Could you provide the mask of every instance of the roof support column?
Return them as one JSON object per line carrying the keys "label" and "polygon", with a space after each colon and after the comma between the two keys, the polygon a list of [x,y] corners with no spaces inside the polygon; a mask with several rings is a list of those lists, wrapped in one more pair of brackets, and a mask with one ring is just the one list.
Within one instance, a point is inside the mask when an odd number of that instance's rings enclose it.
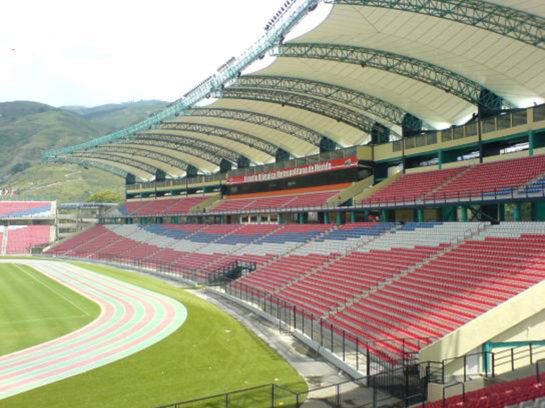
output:
{"label": "roof support column", "polygon": [[250,161],[247,157],[240,155],[237,160],[237,167],[238,169],[249,168],[250,166]]}
{"label": "roof support column", "polygon": [[232,164],[230,161],[223,159],[222,159],[220,163],[220,168],[219,172],[224,174],[231,170],[232,168]]}
{"label": "roof support column", "polygon": [[278,162],[279,162],[291,159],[290,158],[290,153],[281,148],[278,148],[275,155],[275,161]]}
{"label": "roof support column", "polygon": [[324,136],[324,137],[321,138],[319,147],[320,149],[320,153],[323,153],[332,151],[336,150],[337,146],[336,142]]}
{"label": "roof support column", "polygon": [[371,132],[371,143],[374,144],[379,144],[388,143],[390,138],[390,131],[388,128],[377,122],[373,125]]}

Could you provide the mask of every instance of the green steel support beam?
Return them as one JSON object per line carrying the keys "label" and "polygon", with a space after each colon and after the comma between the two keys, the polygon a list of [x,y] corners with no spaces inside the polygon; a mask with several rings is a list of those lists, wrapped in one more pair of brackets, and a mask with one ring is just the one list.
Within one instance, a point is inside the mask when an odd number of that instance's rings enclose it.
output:
{"label": "green steel support beam", "polygon": [[516,202],[514,203],[513,214],[513,221],[519,222],[522,221],[522,205],[520,202]]}
{"label": "green steel support beam", "polygon": [[159,129],[187,131],[222,137],[231,140],[241,143],[268,154],[274,157],[279,146],[268,142],[256,136],[243,132],[223,127],[204,124],[192,123],[169,122],[162,125]]}
{"label": "green steel support beam", "polygon": [[499,203],[498,205],[498,209],[497,220],[500,221],[505,221],[505,204],[503,203]]}
{"label": "green steel support beam", "polygon": [[421,223],[425,221],[424,210],[425,209],[419,208],[417,210],[417,220],[420,224]]}
{"label": "green steel support beam", "polygon": [[327,211],[323,213],[324,219],[323,217],[324,221],[324,224],[329,224],[330,222],[330,218],[329,211],[328,213]]}
{"label": "green steel support beam", "polygon": [[440,18],[476,27],[508,37],[545,50],[545,18],[516,9],[482,0],[395,0],[328,0],[336,4],[345,5],[377,7],[411,12]]}
{"label": "green steel support beam", "polygon": [[283,106],[289,106],[313,112],[347,124],[370,134],[375,122],[356,111],[327,101],[299,94],[282,91],[278,91],[265,89],[239,88],[235,89],[226,89],[222,94],[222,98],[251,100],[279,104]]}
{"label": "green steel support beam", "polygon": [[173,133],[169,134],[161,134],[147,133],[141,134],[134,141],[135,143],[153,146],[159,146],[186,153],[212,163],[219,166],[220,162],[224,158],[235,163],[239,155],[238,153],[219,145],[194,138],[188,137]]}
{"label": "green steel support beam", "polygon": [[254,124],[270,128],[293,136],[319,147],[320,140],[326,136],[317,131],[291,121],[273,116],[255,112],[242,110],[221,108],[199,108],[190,110],[185,114],[188,116],[195,116],[210,117],[235,120]]}
{"label": "green steel support beam", "polygon": [[130,159],[123,156],[120,156],[114,153],[104,153],[88,151],[83,151],[74,153],[74,156],[84,159],[86,158],[93,159],[98,159],[112,162],[113,163],[117,163],[133,167],[138,169],[144,172],[149,174],[154,175],[157,169],[149,164],[139,161],[135,159]]}
{"label": "green steel support beam", "polygon": [[143,147],[125,147],[121,144],[108,144],[89,151],[92,152],[99,152],[131,154],[163,162],[168,165],[174,167],[178,168],[185,171],[189,164],[186,162],[171,156],[162,154],[155,152],[147,150]]}
{"label": "green steel support beam", "polygon": [[534,155],[535,143],[535,132],[532,130],[530,130],[528,135],[529,143],[529,155],[532,156]]}
{"label": "green steel support beam", "polygon": [[350,219],[351,223],[355,223],[356,221],[356,211],[351,211],[350,214]]}
{"label": "green steel support beam", "polygon": [[468,212],[467,208],[463,206],[459,206],[460,216],[460,221],[463,222],[468,222]]}
{"label": "green steel support beam", "polygon": [[[299,78],[295,78],[278,76],[268,76],[250,75],[239,78],[230,89],[236,89],[237,87],[248,88],[259,88],[272,89],[300,93],[338,102],[351,108],[361,110],[374,115],[384,121],[387,127],[393,125],[402,126],[403,119],[408,112],[388,102],[373,96],[347,88],[323,82]],[[424,127],[433,128],[429,125],[424,123]]]}
{"label": "green steel support beam", "polygon": [[467,101],[476,106],[481,102],[486,106],[493,106],[493,99],[483,101],[479,99],[483,87],[478,83],[452,71],[418,59],[403,55],[375,49],[335,44],[301,43],[293,43],[279,46],[274,49],[273,54],[282,57],[289,57],[327,60],[360,65],[364,68],[368,67],[395,73],[428,84]]}
{"label": "green steel support beam", "polygon": [[213,75],[207,78],[181,98],[175,101],[162,111],[138,123],[116,132],[111,133],[88,142],[69,147],[46,152],[43,158],[46,162],[51,160],[58,156],[69,154],[122,139],[134,138],[136,133],[147,130],[169,118],[184,111],[206,97],[212,92],[220,89],[222,85],[238,77],[242,71],[262,56],[273,46],[281,42],[286,34],[315,6],[317,0],[299,0],[289,4],[278,18],[260,38],[248,49],[242,55],[227,62]]}

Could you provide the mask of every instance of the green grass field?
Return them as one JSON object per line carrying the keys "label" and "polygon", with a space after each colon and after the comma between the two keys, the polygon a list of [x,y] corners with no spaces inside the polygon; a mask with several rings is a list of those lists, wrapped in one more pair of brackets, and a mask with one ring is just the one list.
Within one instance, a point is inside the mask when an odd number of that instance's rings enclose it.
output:
{"label": "green grass field", "polygon": [[0,264],[0,356],[38,344],[61,336],[71,332],[93,321],[100,312],[99,306],[29,267],[15,264]]}
{"label": "green grass field", "polygon": [[[171,336],[144,351],[104,367],[1,401],[2,408],[38,406],[59,407],[152,407],[183,400],[264,384],[278,384],[293,390],[306,391],[306,384],[293,368],[256,336],[224,312],[192,294],[190,290],[180,289],[155,278],[104,266],[75,263],[80,266],[153,290],[179,300],[188,308],[188,318],[185,324]],[[232,402],[232,407],[270,407],[270,393],[265,391],[236,397]],[[218,400],[215,404],[193,406],[213,408],[226,406],[224,400]],[[289,407],[287,401],[279,398],[276,406]]]}

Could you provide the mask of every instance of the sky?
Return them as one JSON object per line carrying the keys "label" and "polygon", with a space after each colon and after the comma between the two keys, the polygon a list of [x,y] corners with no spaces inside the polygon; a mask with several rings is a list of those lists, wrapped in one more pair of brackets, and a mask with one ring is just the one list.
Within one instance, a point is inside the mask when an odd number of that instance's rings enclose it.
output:
{"label": "sky", "polygon": [[239,55],[264,33],[264,26],[286,0],[155,0],[151,1],[135,0],[18,0],[3,2],[0,22],[0,102],[19,100],[31,100],[56,106],[75,105],[94,106],[102,104],[149,99],[172,101],[180,97],[214,72],[231,57]]}

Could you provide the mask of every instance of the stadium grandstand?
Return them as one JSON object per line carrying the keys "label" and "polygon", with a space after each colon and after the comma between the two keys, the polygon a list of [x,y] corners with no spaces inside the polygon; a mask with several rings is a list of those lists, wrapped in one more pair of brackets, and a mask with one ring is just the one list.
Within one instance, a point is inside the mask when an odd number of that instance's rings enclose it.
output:
{"label": "stadium grandstand", "polygon": [[99,215],[99,224],[52,246],[46,254],[125,266],[217,288],[219,295],[274,321],[354,377],[395,394],[408,405],[409,397],[443,406],[502,407],[513,403],[544,404],[545,382],[539,370],[545,368],[545,30],[545,3],[541,0],[514,1],[434,0],[298,0],[287,2],[255,44],[162,111],[137,124],[86,143],[48,152],[43,160],[98,167],[126,179],[126,203]]}
{"label": "stadium grandstand", "polygon": [[0,201],[0,255],[30,254],[34,248],[39,252],[49,244],[56,240],[56,213],[57,203],[49,201]]}

